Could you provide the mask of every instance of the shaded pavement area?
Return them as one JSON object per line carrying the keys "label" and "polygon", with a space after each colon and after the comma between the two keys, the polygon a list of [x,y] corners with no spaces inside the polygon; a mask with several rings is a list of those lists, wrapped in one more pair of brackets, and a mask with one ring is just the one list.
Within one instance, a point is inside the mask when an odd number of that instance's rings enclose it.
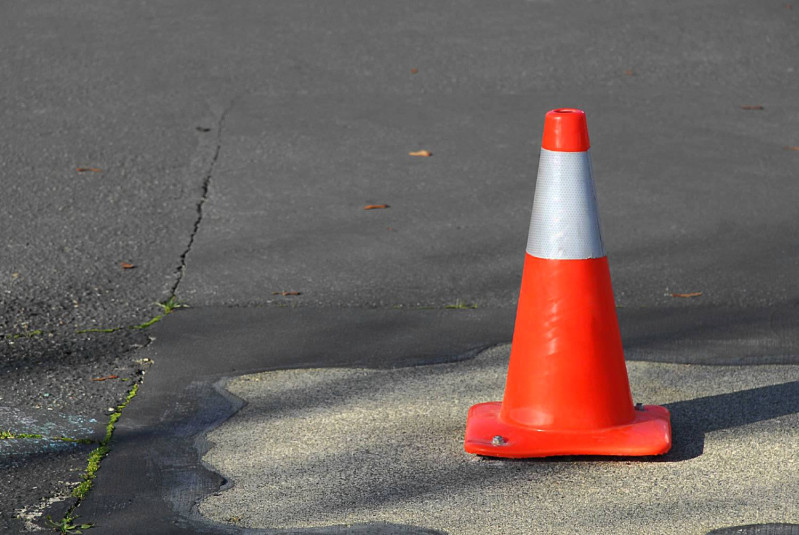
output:
{"label": "shaded pavement area", "polygon": [[204,499],[198,511],[217,521],[256,527],[320,526],[382,521],[436,528],[449,533],[531,533],[536,532],[649,533],[655,525],[658,533],[706,533],[709,529],[756,522],[763,518],[786,522],[795,520],[799,440],[799,366],[712,367],[632,362],[628,365],[636,401],[666,405],[674,420],[674,444],[668,455],[647,459],[568,458],[530,461],[484,459],[463,452],[462,431],[466,410],[473,404],[502,398],[509,346],[500,346],[465,362],[383,371],[357,369],[293,370],[247,375],[228,383],[228,390],[248,403],[246,407],[207,436],[213,446],[203,459],[233,482],[230,489]]}

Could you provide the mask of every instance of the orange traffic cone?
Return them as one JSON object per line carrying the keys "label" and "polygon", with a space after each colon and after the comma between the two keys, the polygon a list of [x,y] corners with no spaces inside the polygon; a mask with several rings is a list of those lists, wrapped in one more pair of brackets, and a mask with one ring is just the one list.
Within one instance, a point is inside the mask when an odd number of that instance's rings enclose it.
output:
{"label": "orange traffic cone", "polygon": [[653,455],[666,453],[672,447],[669,410],[659,406],[633,405],[621,342],[607,260],[600,231],[585,114],[577,109],[556,109],[546,114],[540,162],[521,288],[503,402],[481,403],[470,408],[466,423],[465,451],[486,456],[517,458],[562,455]]}

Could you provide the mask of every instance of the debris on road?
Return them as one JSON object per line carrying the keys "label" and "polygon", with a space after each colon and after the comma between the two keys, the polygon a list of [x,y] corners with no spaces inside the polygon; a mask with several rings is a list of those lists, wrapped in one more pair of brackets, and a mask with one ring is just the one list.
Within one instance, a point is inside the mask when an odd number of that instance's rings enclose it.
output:
{"label": "debris on road", "polygon": [[698,297],[703,295],[703,292],[699,291],[701,292],[678,293],[673,293],[667,294],[668,296],[676,298],[689,298]]}
{"label": "debris on road", "polygon": [[363,209],[364,210],[385,209],[390,207],[389,205],[385,204],[370,204],[364,206]]}
{"label": "debris on road", "polygon": [[431,151],[425,150],[421,150],[417,151],[409,152],[410,157],[411,156],[418,157],[431,157],[432,155]]}

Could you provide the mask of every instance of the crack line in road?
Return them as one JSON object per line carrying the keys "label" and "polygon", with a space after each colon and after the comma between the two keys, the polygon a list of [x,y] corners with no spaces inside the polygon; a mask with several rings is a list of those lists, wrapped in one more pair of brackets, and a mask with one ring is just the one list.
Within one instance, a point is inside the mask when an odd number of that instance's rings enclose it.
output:
{"label": "crack line in road", "polygon": [[240,97],[236,97],[220,115],[217,125],[217,140],[215,150],[202,185],[202,193],[196,207],[197,216],[186,248],[180,256],[180,264],[177,269],[177,278],[171,290],[171,298],[176,297],[177,291],[185,273],[187,257],[191,250],[203,219],[204,214],[203,209],[205,203],[208,199],[210,186],[214,171],[221,151],[222,143],[222,134],[225,120],[227,115],[233,107]]}

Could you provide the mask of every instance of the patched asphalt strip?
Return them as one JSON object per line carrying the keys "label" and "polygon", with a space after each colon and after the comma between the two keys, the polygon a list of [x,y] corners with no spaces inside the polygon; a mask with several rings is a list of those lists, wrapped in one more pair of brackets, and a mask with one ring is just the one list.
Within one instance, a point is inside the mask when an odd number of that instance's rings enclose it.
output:
{"label": "patched asphalt strip", "polygon": [[799,491],[799,366],[716,367],[628,362],[628,367],[635,400],[666,405],[673,413],[675,445],[669,455],[642,459],[569,458],[519,461],[492,460],[464,454],[462,443],[466,412],[473,403],[502,399],[509,347],[503,345],[466,362],[383,371],[357,369],[291,370],[244,376],[229,382],[228,390],[248,403],[244,409],[207,437],[213,446],[203,459],[232,482],[229,489],[204,499],[198,510],[213,520],[262,528],[304,528],[378,521],[415,525],[457,534],[552,533],[706,533],[709,529],[761,521],[797,522],[799,513],[795,498]]}
{"label": "patched asphalt strip", "polygon": [[[200,458],[209,446],[203,434],[219,425],[243,406],[242,400],[215,386],[221,378],[271,369],[333,367],[390,368],[430,364],[473,358],[480,349],[508,341],[511,335],[514,310],[464,310],[298,309],[269,307],[265,308],[212,308],[181,310],[152,328],[156,341],[143,352],[154,362],[135,400],[126,410],[115,431],[111,454],[105,460],[91,492],[76,511],[82,520],[94,522],[93,533],[121,533],[133,526],[143,526],[151,533],[259,533],[263,531],[210,522],[196,512],[196,503],[205,496],[220,490],[227,481],[207,468]],[[432,533],[427,528],[391,523],[372,523],[344,529],[349,533]],[[303,533],[341,533],[343,528],[302,529]]]}
{"label": "patched asphalt strip", "polygon": [[[155,361],[139,393],[119,423],[112,446],[114,452],[105,461],[92,491],[77,512],[81,518],[96,523],[95,533],[114,533],[145,522],[151,533],[330,533],[343,532],[426,533],[440,531],[424,521],[409,524],[399,520],[342,528],[256,529],[255,516],[241,512],[220,513],[221,524],[198,515],[196,504],[206,496],[221,493],[211,499],[224,499],[242,483],[236,475],[228,480],[210,470],[199,458],[207,452],[217,455],[204,436],[245,405],[241,399],[216,386],[222,378],[290,368],[350,368],[329,370],[330,374],[364,373],[367,391],[369,372],[352,372],[357,368],[395,368],[468,359],[450,367],[465,372],[486,359],[469,360],[479,348],[508,342],[512,327],[514,310],[336,310],[270,308],[218,308],[192,309],[178,312],[152,329],[156,340],[145,352]],[[476,393],[483,392],[483,400],[499,399],[504,365],[495,364],[491,381],[472,380],[476,390],[461,402],[458,417],[439,424],[434,433],[446,433],[451,465],[472,470],[493,470],[494,485],[501,490],[510,467],[529,477],[539,470],[599,484],[616,470],[636,473],[630,496],[647,491],[653,480],[646,477],[646,470],[657,470],[664,484],[676,485],[673,473],[712,461],[718,472],[707,469],[705,481],[728,480],[744,482],[737,456],[745,460],[756,453],[764,460],[764,444],[776,439],[777,457],[783,440],[797,441],[790,428],[799,410],[795,366],[751,366],[747,367],[658,365],[631,362],[630,379],[636,401],[666,403],[673,415],[676,442],[673,452],[655,464],[629,460],[615,462],[593,459],[526,462],[477,461],[463,453],[460,444],[466,412]],[[437,482],[457,495],[468,491],[469,472],[462,474],[465,484],[453,487],[455,480],[439,479],[435,471],[422,480],[430,494]],[[397,370],[421,381],[442,375],[437,365]],[[791,499],[781,500],[779,491],[790,483],[778,479],[770,501],[787,509],[783,519],[790,517]],[[720,457],[709,456],[713,445],[726,442],[737,447],[723,466]],[[317,396],[331,395],[329,381],[321,380],[318,389],[298,394],[310,405]],[[300,440],[295,432],[273,438],[285,446]],[[251,461],[267,461],[272,454],[265,447],[260,455],[247,455]],[[713,524],[718,527],[746,524],[748,518],[730,518],[728,524]],[[682,503],[674,498],[663,511],[678,511]],[[697,501],[706,487],[686,488]],[[418,438],[412,442],[421,460],[425,449]],[[329,372],[291,371],[301,378]],[[385,393],[395,397],[403,388],[400,382]],[[385,479],[384,499],[392,492],[390,479]],[[456,403],[439,393],[434,401]],[[395,491],[410,492],[408,480]],[[314,522],[297,520],[296,525],[320,525]],[[250,399],[244,414],[258,403]],[[737,443],[735,431],[746,430]],[[788,466],[779,462],[768,472]],[[553,478],[553,488],[559,489],[560,479]],[[725,504],[707,505],[723,510]],[[720,352],[715,362],[725,361]],[[308,418],[319,416],[310,410]]]}

